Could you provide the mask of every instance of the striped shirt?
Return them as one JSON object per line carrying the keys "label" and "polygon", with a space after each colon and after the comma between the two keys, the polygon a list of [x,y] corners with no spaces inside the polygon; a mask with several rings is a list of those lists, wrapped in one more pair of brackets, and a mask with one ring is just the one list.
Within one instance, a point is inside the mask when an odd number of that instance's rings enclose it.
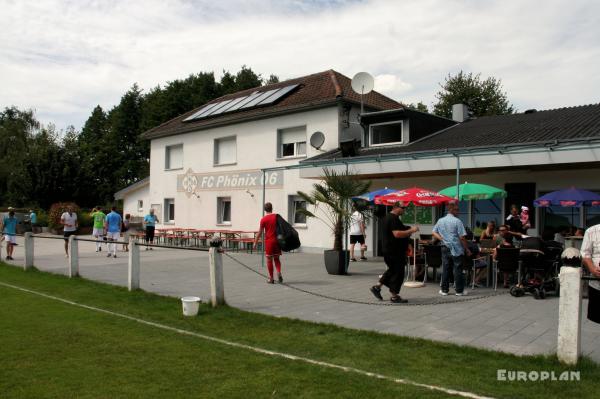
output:
{"label": "striped shirt", "polygon": [[[584,236],[582,243],[581,250],[581,254],[582,258],[591,258],[593,266],[599,267],[600,263],[600,223],[587,229]],[[600,290],[600,281],[590,281],[589,285],[597,290]]]}
{"label": "striped shirt", "polygon": [[466,231],[461,220],[456,217],[452,214],[448,213],[445,217],[440,218],[432,230],[443,238],[443,245],[450,249],[452,256],[456,257],[464,254],[464,249],[460,238],[466,236]]}

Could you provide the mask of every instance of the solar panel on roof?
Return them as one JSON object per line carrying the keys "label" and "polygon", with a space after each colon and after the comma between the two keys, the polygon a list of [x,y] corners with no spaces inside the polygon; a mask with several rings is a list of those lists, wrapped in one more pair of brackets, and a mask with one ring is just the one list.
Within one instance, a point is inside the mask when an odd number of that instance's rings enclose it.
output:
{"label": "solar panel on roof", "polygon": [[252,107],[256,105],[267,98],[268,97],[272,95],[276,92],[280,90],[279,87],[278,89],[274,89],[264,92],[263,92],[253,100],[247,103],[243,106],[240,108],[248,108]]}
{"label": "solar panel on roof", "polygon": [[255,92],[250,95],[243,101],[242,101],[228,109],[227,111],[229,112],[234,111],[239,109],[250,101],[251,101],[262,93],[258,92]]}
{"label": "solar panel on roof", "polygon": [[201,115],[202,118],[214,115],[219,114],[221,109],[229,104],[232,100],[227,100],[219,103],[219,106],[216,107],[203,115]]}
{"label": "solar panel on roof", "polygon": [[210,104],[203,107],[198,111],[190,116],[184,119],[183,121],[189,121],[197,118],[199,115],[218,104],[219,103],[212,103],[214,104]]}
{"label": "solar panel on roof", "polygon": [[215,102],[217,103],[212,104],[213,106],[204,110],[202,113],[197,114],[195,118],[193,119],[198,119],[203,117],[205,116],[212,111],[219,107],[222,103],[223,102]]}
{"label": "solar panel on roof", "polygon": [[217,112],[215,114],[219,113],[228,112],[230,108],[234,106],[244,100],[247,99],[248,96],[244,96],[242,97],[236,98],[231,100],[231,101],[229,104],[222,108]]}
{"label": "solar panel on roof", "polygon": [[295,85],[290,85],[283,88],[278,91],[274,94],[268,97],[261,102],[255,105],[261,105],[259,106],[271,104],[282,98],[284,96],[288,94],[293,90],[299,86],[298,84],[293,84]]}
{"label": "solar panel on roof", "polygon": [[272,104],[288,94],[300,85],[295,84],[281,88],[268,90],[263,92],[256,91],[249,95],[210,104],[205,106],[191,116],[187,117],[184,121],[190,121],[218,115],[227,112],[231,112],[242,109],[247,109],[259,106]]}

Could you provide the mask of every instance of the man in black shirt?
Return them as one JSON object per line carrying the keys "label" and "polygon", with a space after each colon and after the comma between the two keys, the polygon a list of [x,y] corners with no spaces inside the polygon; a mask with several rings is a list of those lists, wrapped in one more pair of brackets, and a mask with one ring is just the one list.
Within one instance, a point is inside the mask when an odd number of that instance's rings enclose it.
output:
{"label": "man in black shirt", "polygon": [[394,303],[404,303],[408,301],[398,296],[404,279],[404,272],[407,260],[406,254],[411,234],[419,231],[418,227],[413,227],[405,226],[400,219],[406,207],[404,203],[400,202],[396,202],[393,206],[391,212],[386,215],[383,224],[383,248],[384,260],[388,269],[384,273],[377,284],[370,288],[371,293],[380,300],[384,300],[381,294],[381,288],[383,284],[388,287],[392,295],[390,300]]}

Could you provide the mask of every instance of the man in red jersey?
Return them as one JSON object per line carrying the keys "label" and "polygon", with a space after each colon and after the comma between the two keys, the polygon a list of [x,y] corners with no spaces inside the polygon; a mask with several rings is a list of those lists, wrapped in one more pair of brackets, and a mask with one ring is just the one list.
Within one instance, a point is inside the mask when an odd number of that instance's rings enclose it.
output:
{"label": "man in red jersey", "polygon": [[269,279],[266,281],[270,284],[274,284],[273,271],[273,261],[277,270],[278,280],[281,284],[283,280],[281,273],[281,264],[280,259],[281,251],[279,247],[277,239],[276,226],[277,214],[272,213],[273,208],[271,203],[267,202],[264,207],[266,214],[260,221],[259,231],[255,238],[253,246],[256,249],[262,234],[264,234],[264,250],[267,261],[267,266],[269,275]]}

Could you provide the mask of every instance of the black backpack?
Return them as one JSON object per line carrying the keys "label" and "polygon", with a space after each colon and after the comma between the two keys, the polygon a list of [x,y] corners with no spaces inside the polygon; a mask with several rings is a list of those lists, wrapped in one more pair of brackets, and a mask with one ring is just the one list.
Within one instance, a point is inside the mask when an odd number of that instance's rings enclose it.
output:
{"label": "black backpack", "polygon": [[276,221],[276,231],[278,244],[281,250],[287,252],[294,250],[300,247],[301,243],[300,242],[298,233],[284,218],[277,214]]}

